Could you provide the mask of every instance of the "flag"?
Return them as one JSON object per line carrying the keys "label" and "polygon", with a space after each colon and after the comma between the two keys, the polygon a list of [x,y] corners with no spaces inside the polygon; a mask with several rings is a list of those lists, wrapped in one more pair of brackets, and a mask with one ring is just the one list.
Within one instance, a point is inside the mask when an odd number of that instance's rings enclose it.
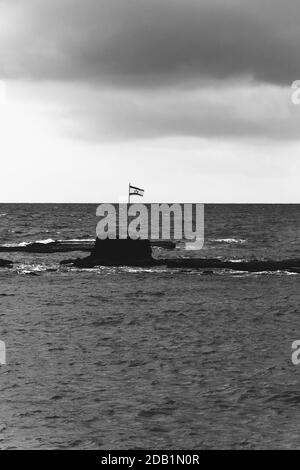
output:
{"label": "flag", "polygon": [[144,189],[143,189],[130,185],[129,188],[129,195],[132,196],[134,195],[137,196],[143,197],[144,195]]}

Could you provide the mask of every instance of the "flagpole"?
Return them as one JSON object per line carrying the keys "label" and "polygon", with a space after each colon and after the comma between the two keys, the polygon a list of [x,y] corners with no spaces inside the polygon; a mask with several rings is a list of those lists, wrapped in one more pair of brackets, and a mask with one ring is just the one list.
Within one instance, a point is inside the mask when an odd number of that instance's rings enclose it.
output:
{"label": "flagpole", "polygon": [[128,204],[130,204],[130,187],[131,183],[129,181],[128,195]]}

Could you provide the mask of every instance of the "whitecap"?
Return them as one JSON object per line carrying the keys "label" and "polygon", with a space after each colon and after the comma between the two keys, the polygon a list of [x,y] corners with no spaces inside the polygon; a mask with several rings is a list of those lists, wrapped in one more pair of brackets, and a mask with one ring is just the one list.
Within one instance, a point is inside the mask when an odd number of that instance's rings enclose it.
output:
{"label": "whitecap", "polygon": [[220,243],[237,244],[241,244],[246,243],[246,240],[244,239],[226,238],[221,238],[219,239],[213,239],[212,241],[216,243]]}

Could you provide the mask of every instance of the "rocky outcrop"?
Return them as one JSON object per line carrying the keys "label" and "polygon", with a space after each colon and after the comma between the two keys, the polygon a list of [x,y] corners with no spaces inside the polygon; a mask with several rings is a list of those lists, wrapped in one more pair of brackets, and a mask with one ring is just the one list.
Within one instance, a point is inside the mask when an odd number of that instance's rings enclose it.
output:
{"label": "rocky outcrop", "polygon": [[287,271],[296,273],[300,273],[300,259],[272,260],[262,260],[240,261],[224,261],[217,259],[187,259],[174,259],[166,260],[167,267],[174,268],[188,268],[211,269],[227,269],[236,271],[257,272],[266,272]]}
{"label": "rocky outcrop", "polygon": [[0,268],[11,268],[13,265],[13,263],[9,260],[0,259]]}
{"label": "rocky outcrop", "polygon": [[150,240],[114,239],[101,240],[97,238],[93,248],[89,256],[85,258],[69,259],[61,262],[61,265],[66,265],[81,268],[92,268],[96,266],[125,266],[148,267],[160,265],[164,265],[169,268],[202,269],[205,274],[212,274],[215,269],[222,269],[235,271],[254,272],[267,272],[286,271],[294,273],[300,273],[300,259],[270,260],[229,261],[212,258],[193,258],[161,259],[157,260],[152,257],[152,249]]}
{"label": "rocky outcrop", "polygon": [[[53,241],[55,240],[48,242],[34,242],[25,244],[15,245],[0,245],[0,252],[9,252],[14,253],[14,252],[37,253],[45,254],[50,253],[62,253],[79,251],[86,252],[91,252],[94,246],[94,242],[87,240],[75,240]],[[175,249],[176,245],[173,241],[163,241],[157,240],[159,241],[150,241],[150,245],[153,247],[157,247],[168,250],[172,250]]]}
{"label": "rocky outcrop", "polygon": [[69,265],[80,268],[91,268],[97,266],[134,266],[138,267],[153,266],[161,263],[156,260],[152,257],[152,250],[150,240],[115,239],[111,239],[101,240],[97,238],[93,249],[90,256],[82,259],[70,260],[66,260],[61,262],[62,265]]}

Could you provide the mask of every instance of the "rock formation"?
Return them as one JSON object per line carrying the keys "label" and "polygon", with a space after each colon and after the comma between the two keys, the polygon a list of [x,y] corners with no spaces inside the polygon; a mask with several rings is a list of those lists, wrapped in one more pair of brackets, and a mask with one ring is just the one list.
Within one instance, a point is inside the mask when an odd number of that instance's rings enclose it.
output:
{"label": "rock formation", "polygon": [[184,259],[171,259],[166,261],[167,267],[172,268],[183,268],[216,269],[227,269],[236,271],[255,272],[264,272],[287,271],[296,273],[300,273],[300,259],[270,260],[265,260],[233,261],[225,261],[217,259],[190,259],[186,258]]}
{"label": "rock formation", "polygon": [[300,273],[300,259],[270,260],[229,261],[211,258],[185,258],[161,259],[157,260],[152,257],[151,241],[147,240],[117,239],[111,239],[101,240],[97,238],[93,248],[89,256],[85,258],[71,259],[60,262],[63,265],[68,265],[79,268],[92,268],[96,266],[133,266],[148,267],[160,265],[164,265],[169,268],[202,269],[211,274],[211,270],[220,269],[249,272],[264,272],[287,271],[295,273]]}
{"label": "rock formation", "polygon": [[[54,241],[54,240],[46,243],[40,242],[34,242],[25,244],[15,245],[0,245],[0,252],[8,252],[13,253],[17,252],[34,253],[40,253],[44,254],[51,253],[78,252],[80,251],[85,252],[91,252],[94,246],[94,242],[87,240],[74,240]],[[150,243],[152,247],[157,247],[165,249],[172,250],[176,248],[176,244],[171,241],[164,241],[156,240],[158,241],[151,240]]]}
{"label": "rock formation", "polygon": [[0,259],[0,268],[11,268],[13,265],[13,263],[9,260]]}
{"label": "rock formation", "polygon": [[111,239],[101,240],[97,238],[93,249],[88,257],[81,259],[61,261],[63,265],[69,265],[80,268],[91,268],[97,266],[138,266],[142,267],[147,266],[153,266],[162,263],[160,263],[152,257],[152,250],[150,241],[148,240],[116,239]]}

